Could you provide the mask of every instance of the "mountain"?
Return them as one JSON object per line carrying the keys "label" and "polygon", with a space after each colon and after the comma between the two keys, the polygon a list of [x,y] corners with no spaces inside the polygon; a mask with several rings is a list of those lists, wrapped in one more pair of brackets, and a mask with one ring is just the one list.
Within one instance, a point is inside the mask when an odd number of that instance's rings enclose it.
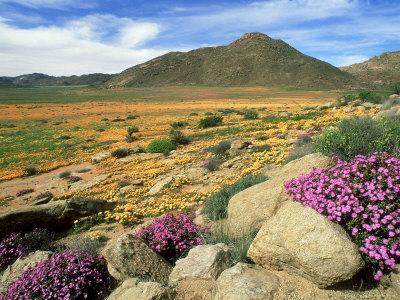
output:
{"label": "mountain", "polygon": [[348,66],[342,67],[341,69],[352,74],[358,78],[363,85],[373,85],[371,86],[384,85],[389,86],[400,83],[400,51],[395,52],[386,52],[378,56],[376,56],[364,62],[355,64]]}
{"label": "mountain", "polygon": [[0,87],[2,84],[6,85],[17,86],[58,86],[81,85],[94,85],[101,84],[111,79],[112,75],[106,74],[97,73],[78,76],[63,76],[57,77],[39,73],[34,73],[13,77],[0,77]]}
{"label": "mountain", "polygon": [[281,40],[273,39],[263,33],[247,33],[237,40],[225,46],[201,48],[187,52],[172,52],[156,58],[144,63],[130,68],[115,76],[105,84],[109,87],[170,85],[199,85],[222,86],[241,86],[262,85],[267,86],[280,85],[313,88],[337,88],[346,86],[353,81],[353,76],[327,63],[309,56],[305,55]]}

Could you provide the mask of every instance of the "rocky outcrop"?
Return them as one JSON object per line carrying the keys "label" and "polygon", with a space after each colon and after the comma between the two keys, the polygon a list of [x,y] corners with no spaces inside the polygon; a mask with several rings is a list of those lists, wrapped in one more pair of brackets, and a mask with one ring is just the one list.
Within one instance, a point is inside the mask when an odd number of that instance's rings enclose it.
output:
{"label": "rocky outcrop", "polygon": [[5,292],[10,283],[11,283],[21,275],[24,271],[33,266],[39,262],[48,258],[49,258],[52,252],[44,251],[36,251],[23,258],[19,258],[11,265],[6,268],[2,273],[0,279],[0,294]]}
{"label": "rocky outcrop", "polygon": [[67,200],[60,200],[41,205],[31,206],[25,207],[1,214],[0,215],[0,237],[10,233],[11,232],[17,232],[29,230],[36,227],[47,228],[54,230],[58,230],[65,229],[73,224],[74,220],[97,213],[102,211],[109,210],[115,207],[116,203],[109,202],[102,200],[95,200],[78,197],[74,197]]}
{"label": "rocky outcrop", "polygon": [[352,243],[345,231],[338,225],[330,221],[310,208],[305,208],[299,203],[287,201],[274,216],[264,223],[250,247],[247,255],[257,264],[266,268],[283,269],[300,275],[321,287],[327,287],[352,278],[357,272],[363,268],[364,264],[356,245]]}
{"label": "rocky outcrop", "polygon": [[217,281],[217,292],[214,299],[219,300],[263,300],[274,299],[274,295],[278,289],[279,285],[278,277],[258,266],[243,263],[239,263],[233,267],[222,272]]}
{"label": "rocky outcrop", "polygon": [[111,293],[107,300],[132,300],[136,299],[145,300],[166,300],[173,299],[173,294],[171,290],[157,282],[142,282],[137,278],[130,278],[121,283],[123,284]]}
{"label": "rocky outcrop", "polygon": [[102,253],[107,262],[109,273],[120,282],[133,277],[154,281],[164,284],[168,284],[168,278],[172,270],[172,266],[160,256],[149,248],[145,243],[131,234],[126,234],[109,241]]}
{"label": "rocky outcrop", "polygon": [[159,181],[151,188],[147,194],[147,195],[152,196],[157,194],[164,188],[173,181],[173,178],[174,177],[170,176]]}
{"label": "rocky outcrop", "polygon": [[280,205],[288,199],[283,186],[285,181],[310,171],[315,167],[328,167],[332,162],[330,159],[320,154],[311,154],[290,162],[281,168],[274,169],[268,172],[269,180],[249,188],[237,194],[230,199],[228,207],[228,216],[230,231],[235,234],[241,234],[245,231],[259,229],[264,221],[268,219],[275,214]]}
{"label": "rocky outcrop", "polygon": [[101,162],[102,161],[106,160],[107,158],[111,157],[111,153],[109,152],[102,152],[95,154],[91,159],[92,164],[96,164]]}
{"label": "rocky outcrop", "polygon": [[179,281],[194,279],[216,279],[222,271],[228,267],[228,254],[229,248],[224,244],[217,244],[215,245],[200,245],[190,250],[186,258],[178,260],[169,278],[169,282],[171,286],[177,285]]}

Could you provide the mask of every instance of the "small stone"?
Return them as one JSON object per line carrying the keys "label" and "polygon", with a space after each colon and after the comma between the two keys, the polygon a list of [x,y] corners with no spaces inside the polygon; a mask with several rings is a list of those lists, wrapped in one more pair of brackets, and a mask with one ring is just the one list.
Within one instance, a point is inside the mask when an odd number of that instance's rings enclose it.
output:
{"label": "small stone", "polygon": [[111,153],[109,152],[101,152],[99,153],[98,153],[91,158],[91,162],[94,164],[100,163],[100,162],[105,160],[111,156]]}

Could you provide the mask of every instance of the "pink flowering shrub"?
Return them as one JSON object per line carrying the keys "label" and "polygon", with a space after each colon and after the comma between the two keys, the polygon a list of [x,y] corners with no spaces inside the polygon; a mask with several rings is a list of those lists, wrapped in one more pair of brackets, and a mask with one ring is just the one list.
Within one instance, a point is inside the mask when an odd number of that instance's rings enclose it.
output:
{"label": "pink flowering shrub", "polygon": [[14,233],[3,239],[0,243],[0,271],[4,269],[9,265],[13,263],[18,258],[26,255],[29,253],[27,248],[22,242],[23,238],[21,234]]}
{"label": "pink flowering shrub", "polygon": [[384,273],[391,272],[400,261],[400,159],[385,153],[377,153],[368,156],[359,155],[349,162],[339,160],[334,167],[327,169],[315,169],[309,174],[302,175],[285,183],[285,188],[294,200],[303,203],[304,206],[309,207],[326,216],[330,220],[341,224],[354,240],[367,263],[372,269],[375,280],[379,281]]}
{"label": "pink flowering shrub", "polygon": [[199,245],[204,243],[204,239],[199,235],[202,231],[201,227],[193,223],[192,218],[185,214],[175,214],[169,213],[156,219],[148,226],[139,230],[136,235],[136,236],[140,238],[154,251],[169,261],[174,261],[184,252],[194,246]]}
{"label": "pink flowering shrub", "polygon": [[23,272],[19,278],[12,282],[3,296],[0,295],[0,300],[12,300],[17,299],[21,300],[40,299],[52,300],[59,299],[67,300],[72,299],[76,300],[83,299],[103,299],[106,295],[108,291],[110,282],[105,260],[100,257],[95,256],[82,252],[74,252],[68,251],[53,255],[48,259],[41,262]]}

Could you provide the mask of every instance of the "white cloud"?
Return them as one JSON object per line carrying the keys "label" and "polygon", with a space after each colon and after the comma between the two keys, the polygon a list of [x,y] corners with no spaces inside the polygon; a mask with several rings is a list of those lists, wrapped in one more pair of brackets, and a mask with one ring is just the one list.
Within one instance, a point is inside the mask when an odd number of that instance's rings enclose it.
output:
{"label": "white cloud", "polygon": [[24,73],[41,72],[53,75],[66,75],[92,73],[94,72],[111,73],[119,72],[126,68],[145,61],[167,52],[167,49],[154,49],[143,47],[144,43],[156,37],[161,28],[158,24],[146,22],[142,23],[125,18],[119,18],[109,15],[94,15],[71,21],[61,26],[42,26],[26,29],[16,27],[0,19],[0,62],[2,75],[19,75]]}
{"label": "white cloud", "polygon": [[43,7],[57,9],[63,9],[68,7],[87,8],[93,7],[96,3],[92,0],[81,1],[79,0],[0,0],[0,3],[4,3],[17,4],[25,6],[32,8],[41,8]]}

